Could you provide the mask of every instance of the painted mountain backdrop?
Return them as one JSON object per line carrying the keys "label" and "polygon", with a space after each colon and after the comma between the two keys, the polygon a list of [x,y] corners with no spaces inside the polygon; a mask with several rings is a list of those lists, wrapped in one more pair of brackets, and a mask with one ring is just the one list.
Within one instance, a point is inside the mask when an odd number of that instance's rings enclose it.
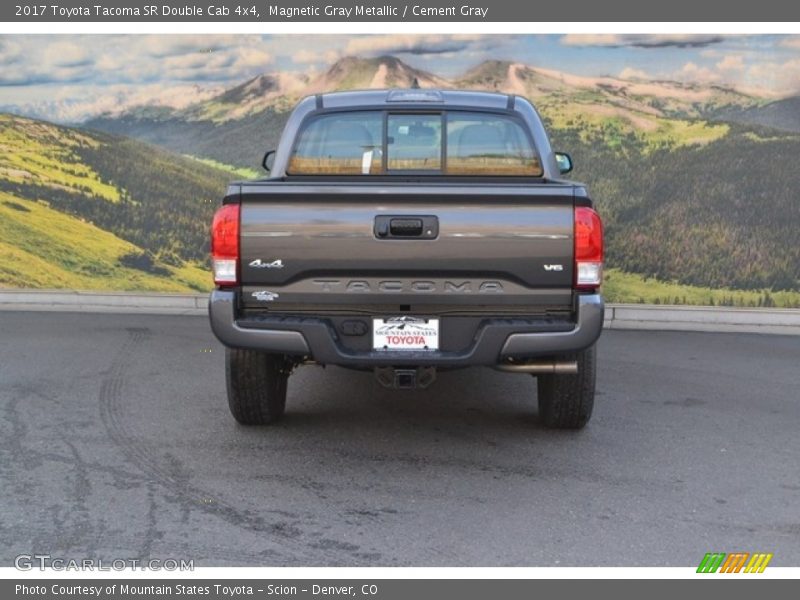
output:
{"label": "painted mountain backdrop", "polygon": [[763,96],[716,83],[689,83],[640,77],[587,77],[510,61],[488,60],[450,77],[412,67],[395,56],[340,58],[321,71],[305,74],[265,73],[178,107],[149,103],[107,111],[71,128],[9,115],[0,118],[0,246],[13,259],[0,265],[0,285],[169,289],[206,289],[209,282],[201,276],[207,250],[206,231],[210,210],[228,178],[256,176],[263,151],[274,148],[289,112],[298,98],[311,93],[348,89],[420,86],[500,91],[526,96],[534,102],[547,122],[556,148],[572,153],[576,165],[575,178],[587,182],[607,223],[609,273],[607,290],[612,300],[800,306],[800,247],[795,240],[800,227],[800,171],[793,162],[800,153],[800,98]]}

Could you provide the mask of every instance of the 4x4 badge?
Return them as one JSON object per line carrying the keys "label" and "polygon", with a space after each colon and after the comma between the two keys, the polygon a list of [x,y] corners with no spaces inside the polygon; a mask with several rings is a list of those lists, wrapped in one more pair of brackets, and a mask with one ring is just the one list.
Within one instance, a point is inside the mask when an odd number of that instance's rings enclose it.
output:
{"label": "4x4 badge", "polygon": [[281,259],[277,259],[271,262],[265,262],[260,259],[256,259],[248,263],[250,267],[258,268],[262,268],[273,269],[273,268],[280,269],[284,268],[284,266]]}

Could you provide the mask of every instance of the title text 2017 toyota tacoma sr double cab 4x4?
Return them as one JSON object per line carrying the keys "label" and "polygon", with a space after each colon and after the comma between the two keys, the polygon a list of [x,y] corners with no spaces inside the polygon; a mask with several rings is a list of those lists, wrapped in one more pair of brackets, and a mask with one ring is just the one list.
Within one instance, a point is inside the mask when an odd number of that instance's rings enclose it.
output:
{"label": "title text 2017 toyota tacoma sr double cab 4x4", "polygon": [[440,370],[479,365],[538,377],[539,418],[547,427],[581,428],[591,416],[595,385],[595,345],[604,321],[600,290],[603,255],[602,225],[584,186],[561,179],[572,168],[569,156],[552,150],[538,113],[526,99],[506,94],[412,89],[329,93],[304,98],[289,118],[276,152],[264,156],[270,178],[231,184],[212,224],[212,260],[215,285],[209,305],[212,330],[226,348],[227,395],[233,416],[242,424],[267,424],[280,418],[285,410],[288,377],[297,366],[311,363],[372,370],[383,385],[396,388],[428,387]]}

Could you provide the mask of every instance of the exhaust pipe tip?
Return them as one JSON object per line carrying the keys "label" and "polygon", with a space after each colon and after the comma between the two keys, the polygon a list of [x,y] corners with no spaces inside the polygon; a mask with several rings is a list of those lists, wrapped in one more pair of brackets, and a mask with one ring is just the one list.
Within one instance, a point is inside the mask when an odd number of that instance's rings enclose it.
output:
{"label": "exhaust pipe tip", "polygon": [[568,361],[558,360],[536,360],[516,363],[512,362],[497,364],[494,369],[506,372],[531,374],[535,375],[552,374],[578,374],[578,368],[577,360]]}

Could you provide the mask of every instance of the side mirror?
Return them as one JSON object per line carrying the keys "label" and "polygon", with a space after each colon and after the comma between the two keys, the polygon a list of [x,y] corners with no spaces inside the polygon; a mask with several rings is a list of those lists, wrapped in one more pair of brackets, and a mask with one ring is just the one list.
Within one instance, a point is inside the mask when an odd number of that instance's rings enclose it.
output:
{"label": "side mirror", "polygon": [[563,174],[567,174],[573,170],[573,163],[571,158],[569,154],[560,152],[556,152],[555,155],[556,162],[560,173]]}
{"label": "side mirror", "polygon": [[276,151],[275,150],[271,150],[266,152],[262,160],[262,166],[267,172],[271,172],[274,162],[275,155]]}

